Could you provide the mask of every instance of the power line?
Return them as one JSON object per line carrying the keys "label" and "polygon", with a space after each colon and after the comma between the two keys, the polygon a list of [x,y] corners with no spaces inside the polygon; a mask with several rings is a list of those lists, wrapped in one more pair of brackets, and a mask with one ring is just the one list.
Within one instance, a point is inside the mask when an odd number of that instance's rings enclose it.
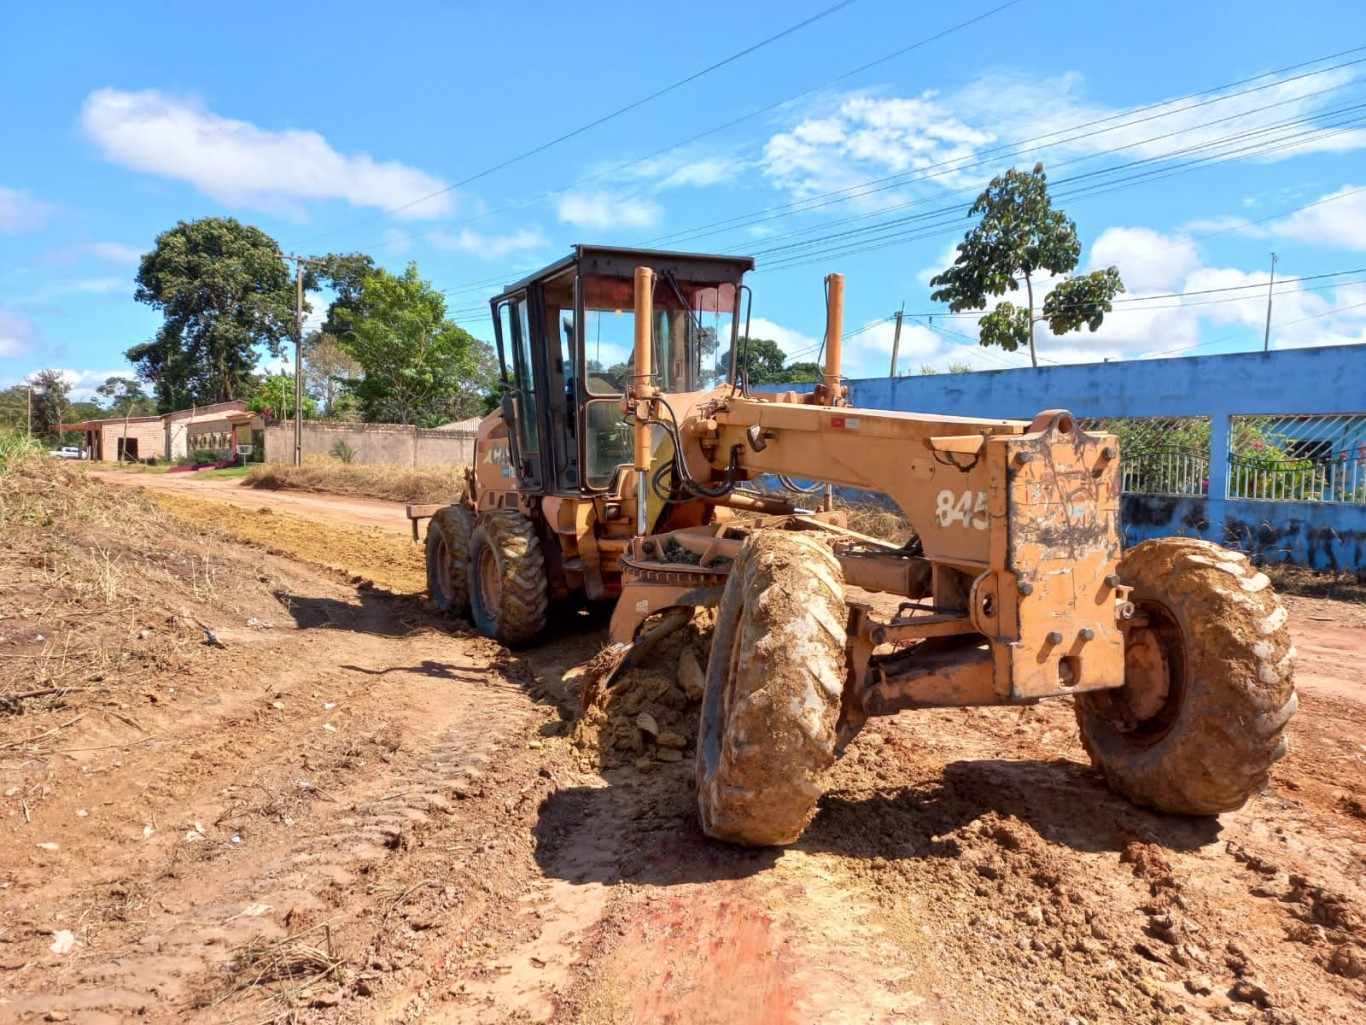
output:
{"label": "power line", "polygon": [[[961,224],[961,214],[957,205],[936,207],[924,213],[901,218],[886,218],[887,209],[793,231],[776,237],[775,241],[786,239],[803,239],[784,245],[761,248],[754,254],[760,257],[777,256],[779,261],[765,266],[765,270],[808,264],[819,251],[821,258],[866,251],[871,251],[871,247],[848,245],[828,247],[828,243],[838,239],[851,239],[863,235],[903,242],[932,236],[953,225]],[[1134,177],[1134,181],[1162,177],[1241,156],[1264,154],[1294,144],[1324,128],[1323,119],[1339,114],[1356,112],[1364,105],[1357,105],[1338,110],[1285,120],[1239,133],[1234,133],[1203,141],[1191,146],[1055,181],[1055,195],[1059,198],[1070,198],[1072,193],[1065,195],[1056,191],[1057,186],[1105,176],[1111,177],[1132,169],[1165,164],[1175,157],[1206,151],[1215,151],[1209,155],[1185,162],[1175,168],[1159,167]],[[1248,117],[1291,102],[1301,102],[1308,97],[1303,93],[1294,99],[1278,101],[1192,126],[1123,144],[1102,152],[1065,160],[1052,166],[1062,166],[1089,161],[1215,125]],[[747,222],[742,218],[733,218],[704,228],[714,227],[717,231],[759,222],[770,218],[765,215],[777,210],[793,209],[797,212],[805,212],[812,207],[802,207],[798,204],[789,204],[783,207],[760,211],[760,216]],[[960,173],[985,162],[978,160],[970,164],[960,162],[946,161],[932,167],[943,168],[937,174],[926,173],[927,168],[914,172],[920,176],[917,180],[924,180],[950,173]],[[1261,141],[1257,145],[1217,152],[1220,147],[1230,147],[1236,142],[1247,139],[1264,140],[1269,136],[1300,126],[1310,129],[1298,136],[1287,135],[1283,138]],[[664,241],[675,242],[695,239],[716,231],[693,230],[650,240],[648,244],[657,244]],[[880,179],[847,189],[827,194],[825,198],[836,196],[851,198],[869,194],[868,186],[878,184],[888,179]],[[1066,128],[1038,138],[1045,139],[1054,136],[1063,136],[1103,122],[1112,122],[1122,115],[1112,115],[1105,118]],[[899,231],[895,236],[887,235],[901,225],[906,225],[941,217],[942,223],[926,224],[925,229],[909,235]],[[881,217],[880,221],[862,228],[855,228],[840,232],[830,232],[830,227]],[[1107,131],[1123,129],[1154,118],[1148,117],[1114,123]],[[1139,111],[1159,106],[1168,108],[1162,116],[1185,112],[1189,107],[1171,108],[1170,104],[1178,100],[1152,105]],[[1304,63],[1243,81],[1257,81],[1270,75],[1277,75],[1315,62]],[[1318,75],[1366,60],[1362,58],[1329,68],[1321,68],[1311,73]],[[929,199],[920,199],[897,205],[893,210],[924,205]],[[1236,93],[1225,93],[1206,103],[1233,99],[1242,94]],[[1094,188],[1087,195],[1077,194],[1081,198],[1110,191],[1116,186],[1105,188]],[[950,191],[950,195],[972,192],[977,186],[969,186]],[[1256,88],[1283,84],[1294,79],[1279,79]],[[478,286],[466,286],[449,291],[459,291]],[[906,175],[892,177],[905,182]],[[1354,127],[1357,121],[1348,121],[1348,127]],[[1073,138],[1065,138],[1061,142],[1071,142]],[[1340,54],[1318,60],[1332,59]],[[1028,145],[1029,140],[1017,146]],[[1328,133],[1324,138],[1338,133]],[[1330,201],[1330,197],[1318,202]],[[800,255],[801,261],[794,259]]]}
{"label": "power line", "polygon": [[511,166],[602,125],[753,53],[859,1],[857,0],[839,0],[830,6],[760,41],[647,95],[539,145],[466,177],[450,185],[413,200],[388,209],[349,226],[312,236],[303,242],[308,242],[365,224],[423,203]]}
{"label": "power line", "polygon": [[[502,212],[528,205],[563,193],[587,183],[617,174],[632,167],[683,148],[710,136],[745,122],[812,94],[972,26],[1026,0],[1008,0],[1003,3],[875,59],[864,63],[826,81],[773,102],[650,153],[582,177],[567,185],[548,190],[532,197],[506,204],[451,224],[382,240],[381,242],[410,241],[443,231],[467,225]],[[360,223],[372,223],[374,216]],[[373,243],[359,248],[364,249],[380,243]]]}
{"label": "power line", "polygon": [[[926,213],[891,219],[861,228],[826,234],[770,250],[759,250],[755,256],[778,255],[778,260],[764,264],[764,270],[787,269],[840,255],[863,254],[907,242],[955,233],[962,222],[959,207],[939,207]],[[1249,145],[1187,160],[1172,167],[1157,167],[1139,171],[1115,182],[1100,182],[1084,188],[1053,191],[1054,198],[1073,202],[1201,169],[1241,157],[1260,156],[1302,143],[1307,138],[1325,139],[1366,124],[1366,119],[1358,117],[1337,127],[1339,131],[1323,133],[1318,125],[1311,130],[1258,145]],[[1104,175],[1113,176],[1123,172],[1170,159],[1170,155],[1144,159],[1057,181],[1055,186]],[[1189,147],[1184,153],[1226,144],[1248,135],[1266,134],[1294,123],[1288,123]],[[940,220],[915,227],[914,222],[926,222],[937,216]],[[1312,124],[1310,119],[1302,119],[1299,123]]]}
{"label": "power line", "polygon": [[[1155,169],[1138,173],[1134,178],[1168,176],[1178,171],[1241,156],[1263,155],[1289,144],[1296,144],[1321,132],[1323,118],[1366,111],[1366,102],[1326,113],[1290,119],[1203,141],[1179,149],[1057,179],[1051,182],[1053,197],[1059,199],[1080,194],[1082,183],[1156,165]],[[831,227],[879,216],[887,211],[860,215],[778,236],[778,240],[825,232],[817,237],[757,250],[756,256],[771,256],[809,248],[816,243],[885,231],[896,226],[934,217],[949,217],[952,223],[962,224],[960,205],[941,205],[924,213],[884,219],[871,225],[834,232],[827,231]],[[1178,132],[1059,162],[1055,167],[1099,159],[1132,147],[1160,140]],[[1232,147],[1235,143],[1261,139],[1294,128],[1307,128],[1304,132],[1220,152],[1219,147]],[[1214,152],[1168,166],[1174,158],[1199,154],[1202,150]],[[903,209],[926,204],[928,198],[903,204],[891,209]],[[950,193],[972,193],[979,186],[965,186]],[[1348,129],[1362,124],[1361,117],[1345,122]],[[1113,188],[1102,183],[1088,188],[1109,191]]]}
{"label": "power line", "polygon": [[[760,216],[742,215],[648,240],[643,244],[654,245],[698,238],[736,227],[746,227],[793,213],[804,213],[836,203],[862,198],[897,186],[958,173],[994,163],[1001,155],[1024,152],[1028,147],[1043,145],[1045,149],[1101,134],[1120,130],[1160,118],[1168,117],[1201,107],[1234,99],[1259,91],[1343,69],[1366,61],[1363,57],[1286,78],[1285,73],[1366,49],[1360,47],[1220,86],[1191,93],[1056,130],[1042,135],[975,153],[970,163],[961,163],[964,158],[942,161],[925,167],[897,173],[759,211]],[[1220,119],[1226,121],[1335,90],[1325,89],[1269,104]],[[1221,94],[1183,107],[1170,107],[1174,104],[1213,93]],[[1251,88],[1230,92],[1225,91],[1266,78],[1271,80]],[[1087,130],[1116,121],[1120,122],[1098,132]],[[1143,117],[1132,117],[1154,109],[1159,112]],[[1053,139],[1068,133],[1079,133],[1069,138]],[[941,167],[939,173],[925,173]],[[969,191],[970,186],[955,192]]]}

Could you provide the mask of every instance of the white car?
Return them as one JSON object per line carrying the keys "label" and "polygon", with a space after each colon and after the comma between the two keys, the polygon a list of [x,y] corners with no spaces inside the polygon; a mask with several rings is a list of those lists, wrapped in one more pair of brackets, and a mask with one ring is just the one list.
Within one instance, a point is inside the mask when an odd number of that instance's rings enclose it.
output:
{"label": "white car", "polygon": [[73,460],[82,460],[87,458],[85,451],[81,448],[77,446],[62,446],[58,448],[50,450],[50,454],[59,458]]}

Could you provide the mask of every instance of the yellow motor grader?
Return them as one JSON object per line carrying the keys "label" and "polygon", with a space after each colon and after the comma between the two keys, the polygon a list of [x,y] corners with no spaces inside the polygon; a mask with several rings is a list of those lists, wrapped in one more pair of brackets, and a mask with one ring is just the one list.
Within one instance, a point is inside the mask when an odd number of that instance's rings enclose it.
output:
{"label": "yellow motor grader", "polygon": [[[1032,703],[1048,697],[1072,697],[1086,750],[1113,789],[1141,804],[1176,813],[1211,814],[1239,807],[1267,782],[1269,766],[1285,752],[1284,729],[1297,704],[1285,610],[1245,556],[1201,540],[1155,539],[1120,552],[1120,450],[1115,436],[1087,433],[1065,409],[1020,420],[927,415],[852,407],[840,375],[843,278],[829,275],[822,380],[799,390],[762,393],[747,382],[750,258],[583,246],[490,301],[505,387],[501,408],[482,422],[463,499],[431,513],[426,558],[431,593],[438,606],[512,647],[536,641],[558,601],[616,599],[610,633],[626,664],[655,631],[698,606],[718,606],[698,738],[697,783],[702,828],[712,837],[756,845],[796,840],[815,812],[822,774],[869,716],[927,707]],[[853,531],[829,499],[831,486],[877,491],[895,503],[915,531],[901,546]],[[778,491],[755,485],[773,478],[788,486]]]}

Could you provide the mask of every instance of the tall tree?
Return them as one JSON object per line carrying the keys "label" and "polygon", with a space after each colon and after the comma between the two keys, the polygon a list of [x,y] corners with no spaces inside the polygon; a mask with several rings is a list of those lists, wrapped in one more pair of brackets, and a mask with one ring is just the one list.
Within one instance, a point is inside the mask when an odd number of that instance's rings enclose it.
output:
{"label": "tall tree", "polygon": [[328,254],[316,271],[317,283],[332,290],[334,297],[328,309],[321,331],[343,343],[349,340],[345,321],[353,322],[366,314],[363,291],[365,281],[376,272],[374,261],[369,255],[357,253],[345,254]]}
{"label": "tall tree", "polygon": [[156,404],[146,393],[138,381],[132,377],[110,376],[100,385],[94,391],[106,401],[105,415],[117,417],[150,415],[156,412]]}
{"label": "tall tree", "polygon": [[498,392],[500,367],[493,347],[484,341],[471,340],[467,355],[465,370],[455,381],[453,391],[445,397],[442,421],[447,422],[485,415],[492,410],[497,401],[492,397]]}
{"label": "tall tree", "polygon": [[340,345],[335,337],[325,332],[315,331],[304,338],[304,363],[306,388],[323,401],[323,415],[328,417],[332,415],[336,398],[347,385],[361,376],[362,370],[360,363]]}
{"label": "tall tree", "polygon": [[443,396],[454,393],[469,370],[473,337],[445,317],[445,298],[419,277],[416,263],[410,263],[401,277],[380,269],[366,277],[361,285],[358,308],[335,310],[345,347],[363,368],[364,376],[356,391],[364,406],[368,420],[391,419],[404,424],[426,419]]}
{"label": "tall tree", "polygon": [[933,301],[947,301],[952,312],[985,310],[989,298],[1018,290],[1023,281],[1028,303],[1023,308],[1004,301],[979,319],[981,346],[998,346],[1012,352],[1027,344],[1033,366],[1038,366],[1034,327],[1038,320],[1046,321],[1055,336],[1086,326],[1093,332],[1099,328],[1116,295],[1125,289],[1115,266],[1059,281],[1045,299],[1041,316],[1035,317],[1034,279],[1037,274],[1069,274],[1077,265],[1081,249],[1074,222],[1051,204],[1042,163],[1029,173],[1013,169],[993,179],[971,207],[968,216],[981,216],[980,222],[965,235],[953,266],[931,279]]}
{"label": "tall tree", "polygon": [[154,340],[134,346],[125,353],[143,379],[152,384],[162,412],[193,403],[205,404],[239,397],[249,386],[259,347],[276,357],[293,327],[295,296],[291,278],[275,241],[260,229],[226,218],[208,218],[181,223],[158,236],[155,248],[142,257],[135,298],[162,311],[165,319]]}
{"label": "tall tree", "polygon": [[18,433],[26,433],[28,424],[29,404],[29,386],[25,384],[18,384],[0,391],[0,427]]}
{"label": "tall tree", "polygon": [[34,435],[53,442],[61,442],[60,425],[66,421],[70,411],[70,386],[61,371],[53,369],[36,371],[27,378],[33,389],[32,404],[32,422]]}

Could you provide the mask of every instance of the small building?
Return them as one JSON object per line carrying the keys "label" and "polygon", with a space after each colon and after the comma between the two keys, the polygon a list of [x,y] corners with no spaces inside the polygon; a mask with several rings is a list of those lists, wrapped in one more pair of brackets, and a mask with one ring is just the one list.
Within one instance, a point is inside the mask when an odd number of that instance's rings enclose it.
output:
{"label": "small building", "polygon": [[[239,414],[246,414],[247,420],[256,420],[255,429],[262,430],[264,422],[260,417],[247,411],[245,400],[233,400],[171,412],[160,417],[164,425],[165,437],[163,453],[166,460],[173,461],[189,458],[193,452],[214,451],[230,453],[228,446],[234,451],[237,442],[232,440],[234,428],[242,423],[243,419]],[[260,441],[243,433],[240,444],[256,444],[259,452]]]}
{"label": "small building", "polygon": [[164,429],[161,416],[141,416],[137,417],[101,419],[82,422],[79,427],[85,433],[85,450],[92,461],[145,461],[150,458],[161,458],[164,450]]}
{"label": "small building", "polygon": [[211,461],[234,458],[240,446],[251,446],[250,459],[261,460],[264,450],[264,419],[261,414],[241,408],[200,410],[187,417],[174,413],[165,415],[165,450],[169,459],[194,458],[198,461]]}

